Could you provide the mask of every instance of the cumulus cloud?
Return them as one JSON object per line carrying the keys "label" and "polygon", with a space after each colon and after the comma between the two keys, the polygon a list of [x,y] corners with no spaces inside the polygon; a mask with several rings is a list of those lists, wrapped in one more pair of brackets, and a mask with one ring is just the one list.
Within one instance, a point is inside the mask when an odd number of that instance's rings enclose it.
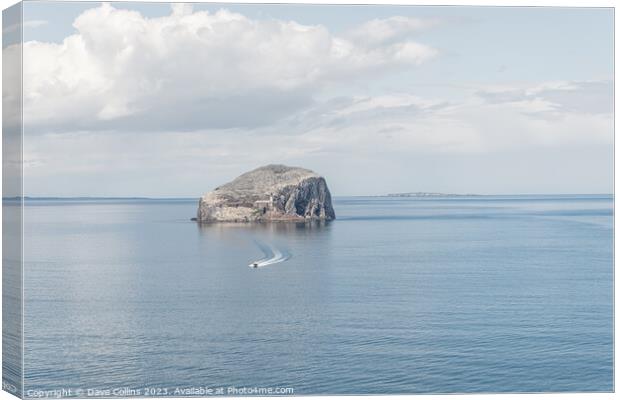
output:
{"label": "cumulus cloud", "polygon": [[313,94],[323,86],[363,77],[382,69],[417,65],[434,57],[437,50],[413,40],[405,33],[419,29],[424,21],[402,18],[372,21],[365,29],[370,35],[375,29],[382,42],[361,40],[355,36],[336,36],[322,25],[303,25],[293,21],[257,20],[222,9],[214,13],[205,11],[193,12],[189,4],[175,4],[170,15],[158,18],[146,18],[136,11],[117,9],[107,3],[99,7],[85,11],[73,23],[77,32],[60,43],[28,42],[24,45],[24,103],[29,126],[36,127],[79,129],[113,129],[120,126],[135,129],[194,129],[256,126],[273,121],[312,102]]}

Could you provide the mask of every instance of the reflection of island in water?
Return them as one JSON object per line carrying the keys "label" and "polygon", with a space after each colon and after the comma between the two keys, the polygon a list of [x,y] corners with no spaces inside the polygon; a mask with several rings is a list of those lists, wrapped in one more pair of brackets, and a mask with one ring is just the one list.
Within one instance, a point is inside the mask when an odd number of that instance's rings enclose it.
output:
{"label": "reflection of island in water", "polygon": [[250,268],[260,268],[282,263],[294,257],[304,257],[304,252],[295,251],[291,248],[291,244],[300,244],[292,247],[305,248],[305,243],[325,240],[325,235],[329,235],[330,221],[316,220],[309,220],[304,222],[294,222],[268,221],[261,223],[233,222],[207,223],[197,224],[200,234],[211,242],[225,243],[227,248],[236,249],[238,254],[244,254],[248,257],[245,261]]}
{"label": "reflection of island in water", "polygon": [[335,216],[330,193],[324,178],[312,171],[306,169],[281,165],[267,165],[241,175],[232,181],[219,187],[208,193],[200,199],[196,220],[203,223],[224,222],[300,221],[317,220],[334,220]]}

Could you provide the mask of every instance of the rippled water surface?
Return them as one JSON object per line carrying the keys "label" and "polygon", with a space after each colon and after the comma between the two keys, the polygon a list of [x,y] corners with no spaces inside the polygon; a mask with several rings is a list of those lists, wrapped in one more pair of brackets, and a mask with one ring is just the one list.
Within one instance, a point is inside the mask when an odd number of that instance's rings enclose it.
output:
{"label": "rippled water surface", "polygon": [[[612,198],[608,196],[506,196],[444,199],[374,198],[335,198],[338,220],[327,224],[198,225],[188,220],[196,213],[196,200],[120,200],[28,201],[25,213],[25,390],[65,388],[174,388],[180,386],[293,387],[296,394],[587,391],[612,391]],[[250,268],[257,261],[266,265]]]}

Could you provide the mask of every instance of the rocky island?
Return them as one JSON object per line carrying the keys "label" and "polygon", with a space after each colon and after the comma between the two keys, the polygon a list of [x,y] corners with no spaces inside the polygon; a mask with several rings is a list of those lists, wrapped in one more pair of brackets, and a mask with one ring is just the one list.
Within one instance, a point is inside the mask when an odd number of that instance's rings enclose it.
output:
{"label": "rocky island", "polygon": [[335,214],[331,200],[331,195],[324,178],[314,172],[307,169],[282,165],[267,165],[243,174],[232,181],[216,188],[202,197],[199,202],[196,221],[204,223],[221,222],[299,221],[318,220],[335,220]]}

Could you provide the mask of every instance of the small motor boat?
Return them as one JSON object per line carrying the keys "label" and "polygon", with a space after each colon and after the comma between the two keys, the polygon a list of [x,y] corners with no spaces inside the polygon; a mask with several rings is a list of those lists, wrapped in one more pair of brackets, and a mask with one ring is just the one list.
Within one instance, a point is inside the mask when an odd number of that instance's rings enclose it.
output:
{"label": "small motor boat", "polygon": [[252,263],[251,266],[252,268],[256,268],[258,267],[258,263],[256,262]]}

